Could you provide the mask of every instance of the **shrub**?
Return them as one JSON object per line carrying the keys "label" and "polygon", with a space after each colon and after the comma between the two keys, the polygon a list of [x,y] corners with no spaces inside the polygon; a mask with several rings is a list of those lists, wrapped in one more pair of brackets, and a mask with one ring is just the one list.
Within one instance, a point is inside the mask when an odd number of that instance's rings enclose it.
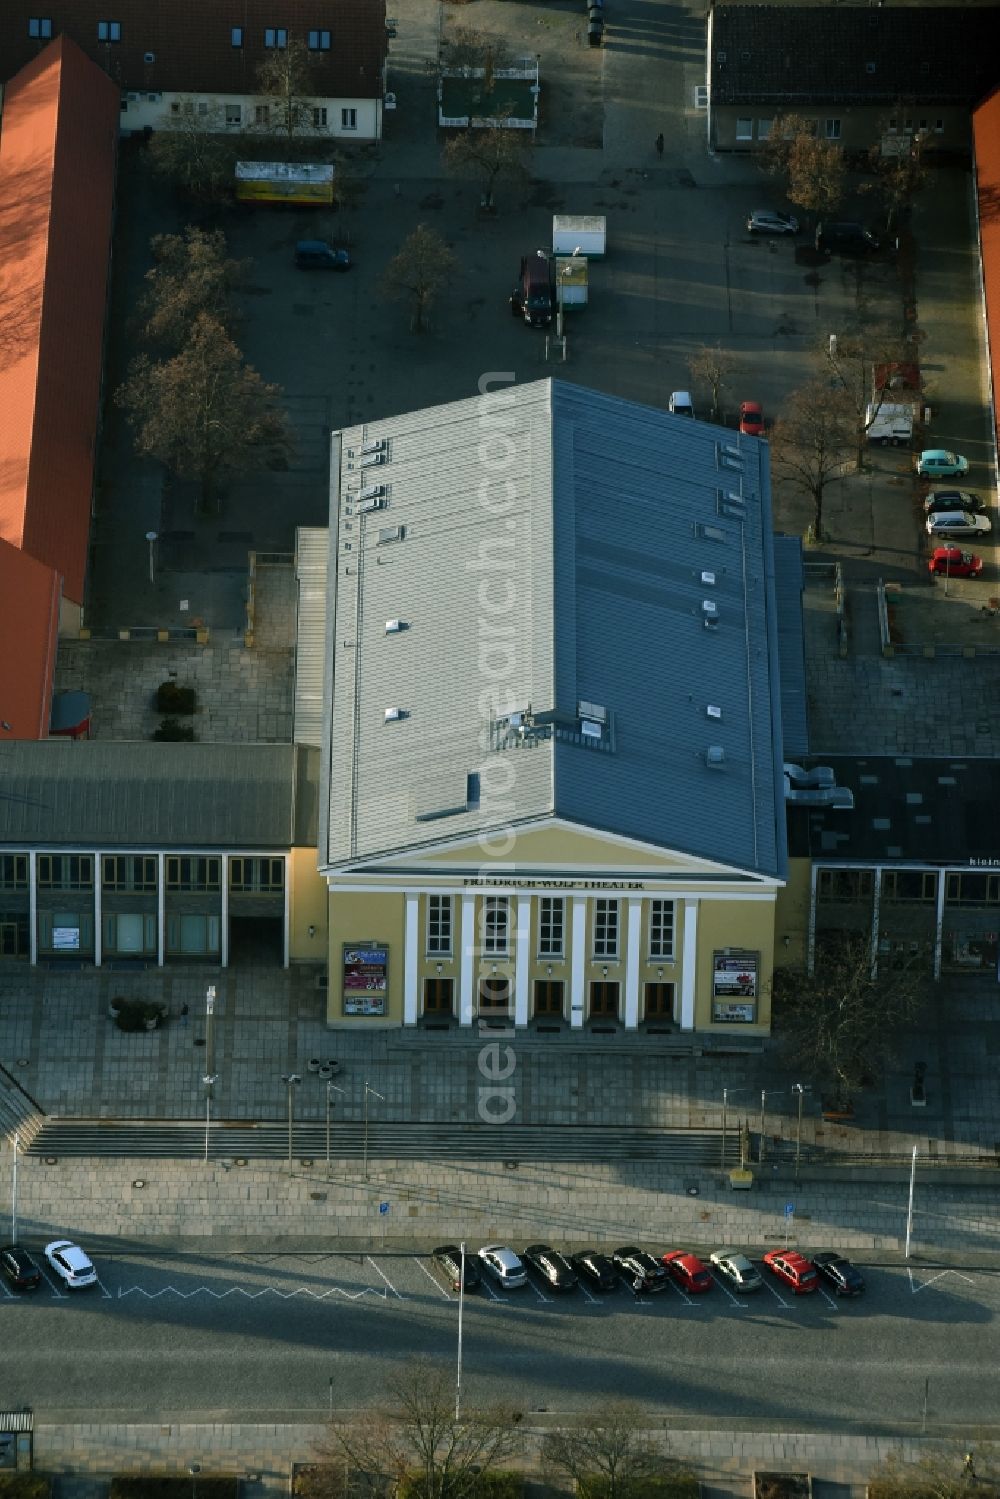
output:
{"label": "shrub", "polygon": [[192,1499],[193,1482],[197,1499],[237,1499],[238,1481],[235,1476],[210,1476],[200,1475],[194,1480],[188,1475],[179,1476],[150,1474],[146,1475],[115,1475],[111,1481],[109,1499]]}
{"label": "shrub", "polygon": [[51,1481],[37,1472],[0,1472],[0,1499],[49,1499],[51,1492]]}
{"label": "shrub", "polygon": [[189,715],[195,713],[196,701],[195,688],[180,685],[171,678],[159,684],[155,698],[156,710],[169,715]]}
{"label": "shrub", "polygon": [[196,736],[192,725],[182,723],[174,718],[163,718],[152,736],[153,740],[163,742],[193,742]]}

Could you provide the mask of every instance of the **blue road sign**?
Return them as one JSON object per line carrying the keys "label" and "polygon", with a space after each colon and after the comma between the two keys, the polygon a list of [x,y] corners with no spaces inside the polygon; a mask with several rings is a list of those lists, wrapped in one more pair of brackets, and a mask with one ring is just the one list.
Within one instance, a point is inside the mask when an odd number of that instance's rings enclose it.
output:
{"label": "blue road sign", "polygon": [[390,1202],[384,1201],[379,1203],[378,1209],[380,1216],[385,1216],[389,1214],[390,1208]]}
{"label": "blue road sign", "polygon": [[784,1212],[786,1219],[794,1216],[794,1203],[789,1202],[785,1204]]}

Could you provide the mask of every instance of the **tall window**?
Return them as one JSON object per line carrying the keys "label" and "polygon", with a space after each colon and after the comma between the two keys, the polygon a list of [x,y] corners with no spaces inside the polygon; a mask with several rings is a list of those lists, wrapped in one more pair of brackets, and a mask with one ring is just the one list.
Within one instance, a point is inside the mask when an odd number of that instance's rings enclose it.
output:
{"label": "tall window", "polygon": [[443,895],[430,895],[428,899],[427,918],[427,953],[434,955],[450,955],[452,951],[452,897]]}
{"label": "tall window", "polygon": [[653,959],[672,959],[674,952],[674,903],[669,900],[657,899],[650,902],[649,931],[649,956]]}
{"label": "tall window", "polygon": [[735,137],[737,141],[750,141],[753,137],[753,123],[752,118],[746,117],[737,118],[736,125]]}
{"label": "tall window", "polygon": [[235,48],[241,48],[243,45],[243,27],[233,27],[231,30],[231,45]]}
{"label": "tall window", "polygon": [[269,125],[270,110],[268,104],[256,104],[254,107],[255,116],[254,121],[255,125],[265,127]]}
{"label": "tall window", "polygon": [[594,923],[594,957],[599,958],[614,959],[618,958],[619,942],[619,902],[614,899],[597,898],[595,902]]}
{"label": "tall window", "polygon": [[225,106],[225,124],[228,126],[240,126],[242,119],[242,106],[238,103],[227,103]]}
{"label": "tall window", "polygon": [[357,112],[356,108],[342,108],[341,113],[341,126],[342,130],[357,130]]}
{"label": "tall window", "polygon": [[838,118],[828,118],[825,122],[825,135],[828,140],[839,140],[841,136],[841,120]]}
{"label": "tall window", "polygon": [[311,112],[313,129],[326,129],[328,121],[327,116],[327,108],[324,106],[313,106]]}
{"label": "tall window", "polygon": [[564,952],[564,899],[556,897],[542,897],[540,902],[539,921],[539,956],[544,957],[562,957]]}
{"label": "tall window", "polygon": [[308,33],[308,46],[309,50],[329,50],[331,43],[331,34],[329,30],[310,30]]}
{"label": "tall window", "polygon": [[500,955],[508,953],[509,901],[507,897],[488,896],[483,900],[482,917],[482,952],[487,955]]}

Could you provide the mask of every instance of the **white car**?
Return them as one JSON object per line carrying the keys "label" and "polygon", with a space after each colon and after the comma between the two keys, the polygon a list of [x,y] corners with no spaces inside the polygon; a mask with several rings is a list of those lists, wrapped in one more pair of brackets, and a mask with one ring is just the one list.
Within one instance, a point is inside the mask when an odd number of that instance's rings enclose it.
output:
{"label": "white car", "polygon": [[797,218],[793,215],[765,209],[755,209],[747,216],[746,227],[749,233],[766,233],[783,235],[799,233],[799,223]]}
{"label": "white car", "polygon": [[709,1256],[710,1262],[723,1277],[732,1290],[743,1292],[759,1291],[763,1283],[762,1277],[747,1256],[739,1252],[722,1250],[713,1253]]}
{"label": "white car", "polygon": [[50,1267],[69,1289],[77,1289],[96,1284],[98,1279],[94,1266],[82,1249],[68,1240],[56,1240],[45,1246],[44,1255]]}
{"label": "white car", "polygon": [[931,536],[966,536],[987,534],[991,531],[991,522],[988,516],[961,510],[930,513],[925,523],[927,534]]}
{"label": "white car", "polygon": [[479,1257],[483,1264],[504,1288],[517,1288],[527,1284],[527,1276],[524,1265],[518,1255],[509,1246],[491,1245],[480,1248]]}
{"label": "white car", "polygon": [[671,413],[695,418],[695,412],[690,394],[685,391],[674,391],[669,397],[669,409]]}

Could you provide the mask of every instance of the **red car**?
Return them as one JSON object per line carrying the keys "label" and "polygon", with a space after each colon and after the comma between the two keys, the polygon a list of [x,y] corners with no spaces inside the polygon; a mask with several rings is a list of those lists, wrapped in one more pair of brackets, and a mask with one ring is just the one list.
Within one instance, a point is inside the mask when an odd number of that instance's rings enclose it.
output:
{"label": "red car", "polygon": [[815,1267],[810,1260],[797,1251],[789,1249],[769,1251],[763,1255],[763,1263],[778,1277],[790,1285],[796,1294],[804,1294],[818,1290],[818,1276]]}
{"label": "red car", "polygon": [[980,575],[984,563],[981,557],[965,551],[956,546],[943,546],[935,549],[928,561],[928,570],[932,574],[956,577],[970,577]]}
{"label": "red car", "polygon": [[712,1289],[713,1282],[709,1271],[697,1256],[692,1253],[676,1250],[662,1255],[662,1262],[673,1279],[684,1291],[694,1294],[703,1293]]}
{"label": "red car", "polygon": [[764,421],[761,404],[751,401],[743,401],[740,407],[739,431],[748,435],[763,436],[764,428]]}

